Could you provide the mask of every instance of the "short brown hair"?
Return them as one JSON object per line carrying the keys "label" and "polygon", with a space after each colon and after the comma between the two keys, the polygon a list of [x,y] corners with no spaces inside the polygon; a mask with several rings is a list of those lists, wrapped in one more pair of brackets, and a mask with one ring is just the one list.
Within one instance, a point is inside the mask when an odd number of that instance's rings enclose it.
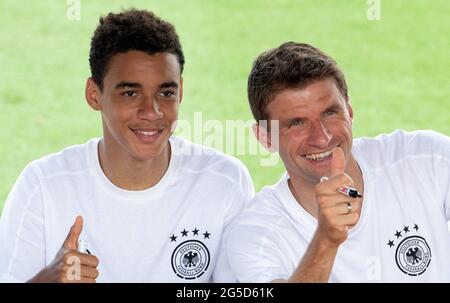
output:
{"label": "short brown hair", "polygon": [[308,44],[291,42],[286,42],[278,47],[267,51],[263,53],[256,59],[254,63],[248,79],[248,98],[252,113],[256,121],[267,120],[268,116],[266,112],[266,107],[275,94],[286,88],[304,87],[315,81],[331,77],[335,80],[339,90],[347,102],[349,98],[348,95],[347,86],[344,75],[334,60],[318,49]]}

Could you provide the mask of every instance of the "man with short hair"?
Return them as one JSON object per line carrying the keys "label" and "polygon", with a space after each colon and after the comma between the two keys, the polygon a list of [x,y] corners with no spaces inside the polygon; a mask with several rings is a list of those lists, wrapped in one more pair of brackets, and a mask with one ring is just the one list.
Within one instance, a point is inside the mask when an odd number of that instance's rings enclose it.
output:
{"label": "man with short hair", "polygon": [[111,13],[101,19],[92,39],[89,59],[92,77],[87,80],[85,95],[90,107],[102,113],[103,138],[90,140],[86,144],[69,147],[60,152],[32,162],[25,168],[8,197],[0,220],[0,278],[5,281],[56,282],[201,282],[215,281],[232,282],[226,264],[219,256],[223,231],[234,217],[253,196],[253,186],[248,171],[242,163],[231,157],[172,135],[182,97],[184,56],[174,26],[149,12],[131,9],[116,14]]}
{"label": "man with short hair", "polygon": [[[421,131],[407,132],[400,130],[373,138],[352,139],[353,112],[344,75],[334,60],[316,48],[307,44],[288,42],[259,56],[254,63],[248,82],[248,96],[252,113],[258,122],[254,129],[259,142],[271,151],[278,151],[287,171],[277,184],[263,188],[232,226],[227,246],[228,260],[237,278],[241,282],[444,282],[450,282],[450,239],[447,224],[450,218],[450,142],[449,137],[433,131]],[[278,128],[266,128],[272,121],[278,121]]]}

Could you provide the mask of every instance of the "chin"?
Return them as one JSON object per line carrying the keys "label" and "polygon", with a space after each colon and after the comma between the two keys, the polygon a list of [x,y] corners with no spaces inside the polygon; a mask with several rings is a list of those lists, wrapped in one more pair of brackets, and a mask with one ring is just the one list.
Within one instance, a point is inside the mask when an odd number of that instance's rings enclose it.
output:
{"label": "chin", "polygon": [[132,143],[132,151],[135,157],[141,160],[150,160],[154,158],[162,155],[169,143],[167,135],[163,133],[156,141],[152,142],[148,142],[144,143],[138,140]]}
{"label": "chin", "polygon": [[161,156],[164,150],[164,147],[162,146],[160,147],[156,147],[149,149],[144,150],[142,149],[139,150],[139,149],[134,152],[134,157],[142,161],[151,160],[160,156]]}

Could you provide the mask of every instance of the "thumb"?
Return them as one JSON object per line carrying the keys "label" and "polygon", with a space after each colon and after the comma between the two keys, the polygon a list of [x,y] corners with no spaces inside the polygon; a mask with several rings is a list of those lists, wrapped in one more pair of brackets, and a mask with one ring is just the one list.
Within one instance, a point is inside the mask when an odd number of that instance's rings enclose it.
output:
{"label": "thumb", "polygon": [[331,174],[332,178],[334,176],[345,172],[345,156],[343,150],[339,147],[335,147],[337,148],[333,149],[332,156],[331,170]]}
{"label": "thumb", "polygon": [[83,228],[83,219],[81,216],[77,216],[74,223],[71,228],[63,244],[63,247],[77,250],[78,248],[78,240]]}

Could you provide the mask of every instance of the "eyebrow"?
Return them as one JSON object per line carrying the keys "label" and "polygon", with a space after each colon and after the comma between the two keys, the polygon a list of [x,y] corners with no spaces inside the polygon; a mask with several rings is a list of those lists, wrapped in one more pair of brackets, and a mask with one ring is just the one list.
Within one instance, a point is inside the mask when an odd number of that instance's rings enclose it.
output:
{"label": "eyebrow", "polygon": [[142,85],[138,83],[134,82],[130,82],[122,81],[117,84],[116,84],[114,88],[117,89],[126,88],[124,87],[137,88],[142,88]]}
{"label": "eyebrow", "polygon": [[[126,88],[124,87],[134,88],[138,88],[138,89],[142,88],[142,85],[140,83],[134,82],[133,82],[122,81],[117,84],[116,84],[114,88],[117,89]],[[170,82],[165,82],[159,85],[159,88],[178,88],[178,83],[177,83],[173,81],[168,81]]]}
{"label": "eyebrow", "polygon": [[[334,111],[338,112],[338,111],[342,110],[342,108],[341,104],[337,103],[334,103],[322,111],[322,113],[329,111]],[[293,117],[288,119],[284,121],[285,122],[283,123],[290,124],[297,121],[303,121],[309,118],[307,117],[303,117],[299,116],[297,117]]]}
{"label": "eyebrow", "polygon": [[171,82],[166,82],[161,84],[159,87],[160,88],[178,88],[179,85],[177,85],[179,84],[173,81],[169,81]]}

